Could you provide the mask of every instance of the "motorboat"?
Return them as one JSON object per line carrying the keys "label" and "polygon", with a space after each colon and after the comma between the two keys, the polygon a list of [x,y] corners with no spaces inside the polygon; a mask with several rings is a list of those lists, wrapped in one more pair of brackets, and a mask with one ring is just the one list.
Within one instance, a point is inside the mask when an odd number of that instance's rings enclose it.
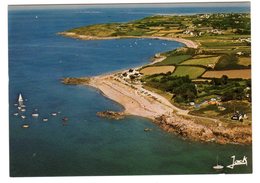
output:
{"label": "motorboat", "polygon": [[58,113],[54,112],[50,114],[53,116],[57,116],[57,114]]}
{"label": "motorboat", "polygon": [[32,117],[39,117],[39,114],[37,113],[32,113]]}

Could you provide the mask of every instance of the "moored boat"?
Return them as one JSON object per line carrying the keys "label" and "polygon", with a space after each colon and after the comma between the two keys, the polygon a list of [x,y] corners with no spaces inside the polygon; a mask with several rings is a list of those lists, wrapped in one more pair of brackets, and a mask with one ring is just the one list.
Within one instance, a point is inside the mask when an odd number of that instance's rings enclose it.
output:
{"label": "moored boat", "polygon": [[19,106],[22,106],[23,105],[23,101],[24,101],[21,93],[20,93],[18,98],[18,102]]}
{"label": "moored boat", "polygon": [[217,158],[217,163],[214,167],[213,165],[213,169],[218,170],[220,170],[224,168],[224,166],[218,164],[218,155]]}
{"label": "moored boat", "polygon": [[53,116],[57,116],[57,114],[58,113],[54,112],[50,114]]}
{"label": "moored boat", "polygon": [[32,113],[32,117],[39,117],[39,114],[37,113]]}
{"label": "moored boat", "polygon": [[23,123],[22,128],[29,128],[30,127],[29,124],[24,124]]}
{"label": "moored boat", "polygon": [[213,166],[213,169],[218,170],[220,170],[224,168],[224,166],[220,165],[216,164],[218,165]]}

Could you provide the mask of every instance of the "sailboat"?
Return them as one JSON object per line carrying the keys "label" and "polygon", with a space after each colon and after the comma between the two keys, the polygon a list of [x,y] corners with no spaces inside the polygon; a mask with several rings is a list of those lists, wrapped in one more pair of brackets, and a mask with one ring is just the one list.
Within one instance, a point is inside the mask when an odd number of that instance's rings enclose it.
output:
{"label": "sailboat", "polygon": [[24,101],[22,96],[20,92],[18,99],[19,106],[22,106],[23,105],[23,101]]}
{"label": "sailboat", "polygon": [[218,155],[217,157],[217,165],[213,166],[213,169],[218,170],[220,170],[224,168],[224,166],[218,164]]}

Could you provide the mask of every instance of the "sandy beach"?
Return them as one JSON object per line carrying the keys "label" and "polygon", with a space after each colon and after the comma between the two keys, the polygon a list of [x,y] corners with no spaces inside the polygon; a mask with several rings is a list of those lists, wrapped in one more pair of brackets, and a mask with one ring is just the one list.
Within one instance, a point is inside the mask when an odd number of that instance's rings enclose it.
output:
{"label": "sandy beach", "polygon": [[180,114],[187,114],[188,111],[180,109],[172,105],[168,100],[157,94],[149,91],[145,89],[140,85],[130,86],[130,84],[119,78],[112,75],[108,75],[106,76],[99,76],[91,78],[88,85],[92,86],[101,90],[104,95],[109,98],[119,103],[124,106],[125,110],[124,112],[129,115],[133,115],[145,117],[153,120],[157,117],[164,115],[171,115],[172,111],[176,111]]}

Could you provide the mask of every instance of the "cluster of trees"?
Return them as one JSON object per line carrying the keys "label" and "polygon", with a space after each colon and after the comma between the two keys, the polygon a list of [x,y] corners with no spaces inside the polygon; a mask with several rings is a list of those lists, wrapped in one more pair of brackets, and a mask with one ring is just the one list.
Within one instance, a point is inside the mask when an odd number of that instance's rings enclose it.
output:
{"label": "cluster of trees", "polygon": [[[221,95],[221,99],[223,102],[233,100],[242,100],[244,99],[251,100],[251,80],[246,80],[245,84],[240,85],[239,80],[236,81],[232,80],[231,80],[225,75],[224,75],[220,78],[213,78],[211,82],[212,86],[211,89],[216,89],[220,91],[215,94]],[[249,89],[247,89],[245,88],[249,87]],[[224,92],[221,91],[224,90]],[[241,80],[242,82],[242,79]]]}
{"label": "cluster of trees", "polygon": [[191,79],[187,76],[182,77],[172,76],[170,72],[166,74],[165,74],[161,77],[156,77],[159,75],[153,75],[146,81],[147,85],[151,86],[152,87],[157,88],[163,91],[172,93],[173,95],[172,100],[179,103],[188,102],[194,101],[194,100],[197,96],[197,91],[196,87],[194,83],[192,83]]}
{"label": "cluster of trees", "polygon": [[215,85],[213,86],[226,85],[228,82],[228,76],[226,75],[224,75],[220,78],[213,78],[211,82],[211,84]]}
{"label": "cluster of trees", "polygon": [[219,60],[215,67],[215,70],[220,70],[237,69],[244,69],[249,67],[251,66],[246,66],[238,64],[238,57],[234,54],[223,54]]}
{"label": "cluster of trees", "polygon": [[221,99],[223,102],[233,100],[243,100],[241,99],[245,98],[244,88],[240,87],[236,87],[234,88],[233,88],[223,93],[222,97],[221,98]]}

